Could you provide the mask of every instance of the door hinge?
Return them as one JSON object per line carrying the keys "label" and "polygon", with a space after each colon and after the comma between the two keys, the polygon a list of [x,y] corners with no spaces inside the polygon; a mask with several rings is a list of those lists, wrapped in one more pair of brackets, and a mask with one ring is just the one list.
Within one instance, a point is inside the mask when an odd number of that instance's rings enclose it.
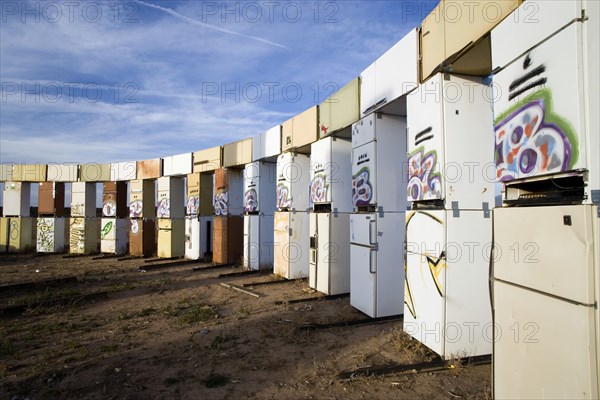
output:
{"label": "door hinge", "polygon": [[490,218],[490,211],[489,204],[488,202],[484,202],[482,203],[482,207],[484,214],[484,218]]}
{"label": "door hinge", "polygon": [[454,218],[459,218],[460,216],[459,204],[458,201],[452,201],[451,204],[452,209]]}

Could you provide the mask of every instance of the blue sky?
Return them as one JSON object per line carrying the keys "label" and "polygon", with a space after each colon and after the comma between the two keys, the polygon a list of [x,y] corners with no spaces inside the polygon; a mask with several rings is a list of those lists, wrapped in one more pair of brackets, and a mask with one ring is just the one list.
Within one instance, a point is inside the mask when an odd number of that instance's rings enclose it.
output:
{"label": "blue sky", "polygon": [[420,22],[439,1],[241,1],[237,2],[205,1],[18,1],[2,0],[1,5],[0,41],[0,162],[105,162],[139,160],[199,150],[248,137],[278,124],[319,102],[352,79]]}

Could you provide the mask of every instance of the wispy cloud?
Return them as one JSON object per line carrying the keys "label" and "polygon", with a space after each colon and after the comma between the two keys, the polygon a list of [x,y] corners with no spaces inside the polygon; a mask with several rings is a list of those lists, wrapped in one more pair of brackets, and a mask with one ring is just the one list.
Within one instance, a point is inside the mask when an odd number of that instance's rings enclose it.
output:
{"label": "wispy cloud", "polygon": [[231,30],[219,27],[199,21],[193,19],[181,14],[170,8],[164,7],[149,3],[139,0],[134,0],[136,3],[162,11],[170,15],[185,21],[191,24],[214,30],[220,32],[238,36],[243,37],[261,42],[270,45],[278,47],[284,49],[289,49],[289,47],[266,39],[251,35],[241,33]]}

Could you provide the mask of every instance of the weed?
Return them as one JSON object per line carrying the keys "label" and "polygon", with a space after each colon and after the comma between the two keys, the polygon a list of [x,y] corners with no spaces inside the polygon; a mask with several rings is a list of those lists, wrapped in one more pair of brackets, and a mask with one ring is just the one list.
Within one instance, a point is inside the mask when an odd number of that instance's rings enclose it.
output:
{"label": "weed", "polygon": [[239,337],[235,335],[228,335],[220,336],[222,335],[217,335],[213,340],[210,346],[211,348],[216,349],[220,349],[223,344],[228,342],[230,341],[237,340]]}
{"label": "weed", "polygon": [[239,314],[238,319],[241,319],[246,318],[250,315],[250,311],[246,305],[245,303],[242,303],[239,308]]}
{"label": "weed", "polygon": [[145,308],[139,311],[138,310],[137,316],[139,317],[143,317],[148,316],[152,313],[156,311],[155,309],[151,308]]}
{"label": "weed", "polygon": [[194,305],[188,309],[179,316],[180,321],[184,323],[206,322],[217,317],[216,313],[210,306],[204,305]]}

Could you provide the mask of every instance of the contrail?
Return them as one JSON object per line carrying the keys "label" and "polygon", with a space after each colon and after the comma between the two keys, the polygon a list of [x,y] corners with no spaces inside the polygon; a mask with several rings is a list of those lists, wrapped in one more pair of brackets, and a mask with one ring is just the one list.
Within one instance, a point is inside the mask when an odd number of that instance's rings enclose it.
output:
{"label": "contrail", "polygon": [[134,0],[136,3],[152,8],[160,10],[172,16],[183,20],[189,23],[211,29],[221,32],[243,37],[255,40],[274,46],[285,49],[290,49],[287,46],[277,43],[258,37],[244,34],[230,30],[222,28],[217,27],[213,25],[201,22],[181,14],[170,8],[160,6],[142,1],[143,0]]}

